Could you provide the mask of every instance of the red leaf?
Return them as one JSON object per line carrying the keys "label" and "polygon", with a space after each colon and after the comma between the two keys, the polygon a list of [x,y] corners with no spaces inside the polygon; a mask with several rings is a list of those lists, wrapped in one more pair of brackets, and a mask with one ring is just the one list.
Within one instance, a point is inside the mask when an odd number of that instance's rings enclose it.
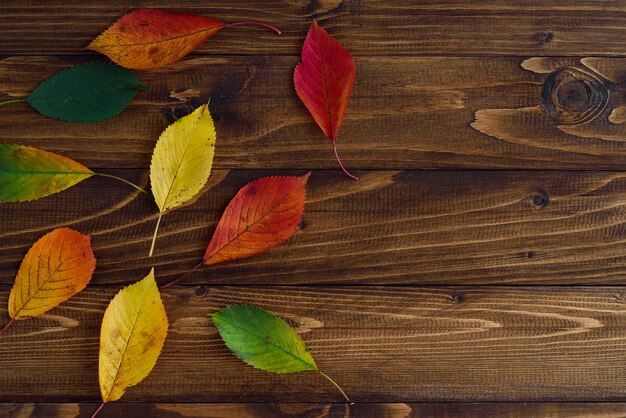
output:
{"label": "red leaf", "polygon": [[295,67],[294,82],[296,92],[326,136],[332,143],[337,161],[344,172],[350,177],[356,180],[357,178],[348,173],[341,163],[337,153],[335,142],[348,105],[349,97],[354,83],[356,70],[354,62],[350,54],[331,36],[314,21],[310,28],[302,49],[302,62]]}
{"label": "red leaf", "polygon": [[305,188],[310,173],[297,177],[265,177],[252,182],[240,189],[235,197],[231,200],[218,224],[201,262],[179,278],[161,286],[167,288],[182,281],[204,265],[210,265],[232,260],[246,258],[263,253],[287,240],[295,231],[300,223],[304,208],[305,194]]}
{"label": "red leaf", "polygon": [[250,257],[265,252],[287,240],[295,231],[300,223],[304,207],[305,195],[305,187],[310,173],[300,177],[265,177],[252,182],[242,188],[228,205],[219,223],[203,258],[204,264],[209,265],[232,260]]}

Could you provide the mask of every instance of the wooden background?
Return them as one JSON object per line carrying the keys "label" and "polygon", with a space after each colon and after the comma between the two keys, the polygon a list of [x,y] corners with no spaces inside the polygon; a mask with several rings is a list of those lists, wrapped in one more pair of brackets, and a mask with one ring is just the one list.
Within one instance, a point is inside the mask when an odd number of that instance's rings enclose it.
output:
{"label": "wooden background", "polygon": [[[138,74],[148,86],[119,117],[95,125],[70,124],[43,118],[24,103],[0,107],[1,142],[26,144],[61,153],[101,171],[121,176],[146,186],[151,151],[160,133],[170,122],[210,99],[219,137],[211,186],[194,204],[165,215],[153,259],[146,258],[157,212],[152,199],[108,178],[93,178],[61,194],[30,203],[0,205],[0,321],[7,322],[6,300],[21,259],[34,241],[54,227],[68,226],[92,235],[98,267],[89,289],[40,318],[15,323],[0,339],[0,415],[10,417],[88,417],[100,403],[97,379],[98,336],[103,310],[121,286],[142,278],[154,264],[159,282],[175,278],[198,262],[222,211],[239,187],[263,175],[312,173],[302,226],[287,243],[260,257],[201,270],[184,283],[163,292],[171,327],[165,349],[151,375],[116,404],[107,405],[100,416],[209,417],[272,416],[311,417],[626,417],[626,1],[282,0],[77,1],[7,0],[0,3],[0,100],[23,97],[43,79],[72,64],[105,58],[82,49],[121,14],[138,7],[158,7],[201,13],[224,21],[259,20],[280,26],[284,35],[249,27],[226,28],[181,62]],[[206,314],[232,303],[256,304],[288,318],[308,344],[320,367],[340,384],[356,403],[348,407],[331,385],[316,374],[275,376],[247,367],[228,352]],[[337,146],[347,167],[362,177],[351,182],[336,168],[331,148],[294,93],[291,79],[307,29],[314,17],[352,53],[357,63],[357,81]]]}

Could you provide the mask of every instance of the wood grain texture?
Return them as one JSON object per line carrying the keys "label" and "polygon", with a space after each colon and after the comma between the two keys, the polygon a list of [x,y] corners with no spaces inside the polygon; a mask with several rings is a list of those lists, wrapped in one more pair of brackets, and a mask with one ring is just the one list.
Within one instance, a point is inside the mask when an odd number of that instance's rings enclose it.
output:
{"label": "wood grain texture", "polygon": [[[626,169],[626,58],[475,58],[357,57],[357,83],[337,143],[345,165],[353,170],[377,168],[398,169],[451,168],[580,169]],[[4,141],[30,145],[66,154],[91,168],[144,168],[149,166],[150,156],[157,138],[170,122],[208,101],[217,129],[215,168],[311,169],[336,168],[331,147],[296,95],[291,78],[299,57],[221,56],[192,58],[161,69],[141,72],[139,77],[151,89],[138,94],[121,116],[93,125],[71,124],[43,117],[24,103],[3,106],[0,127]],[[24,97],[42,80],[71,64],[84,61],[81,57],[13,57],[0,59],[0,100]]]}
{"label": "wood grain texture", "polygon": [[316,19],[356,55],[386,54],[477,55],[623,55],[626,38],[623,23],[626,7],[623,2],[606,0],[587,2],[572,0],[549,2],[537,0],[523,0],[508,2],[493,0],[474,2],[455,0],[388,0],[384,1],[334,0],[270,0],[262,2],[253,0],[225,1],[180,0],[174,3],[140,0],[117,0],[84,2],[72,0],[61,3],[9,0],[0,4],[0,53],[77,53],[124,13],[140,7],[156,7],[203,14],[227,22],[242,20],[260,20],[279,26],[284,34],[278,38],[268,31],[238,28],[226,29],[199,47],[198,52],[206,54],[298,54],[311,19]]}
{"label": "wood grain texture", "polygon": [[[361,181],[349,181],[338,170],[314,171],[309,181],[303,222],[292,238],[267,253],[251,258],[203,268],[187,279],[186,283],[299,284],[308,283],[451,284],[623,284],[626,273],[626,227],[626,174],[616,172],[532,172],[454,171],[422,172],[363,171]],[[11,284],[25,252],[35,240],[54,227],[67,226],[92,235],[92,242],[98,263],[92,283],[102,284],[135,282],[154,265],[162,281],[175,279],[200,261],[222,212],[237,190],[256,178],[277,173],[273,171],[216,170],[212,173],[207,191],[191,205],[170,212],[163,219],[153,259],[147,257],[157,212],[153,199],[111,179],[94,178],[60,194],[25,204],[3,204],[0,220],[0,283]],[[145,185],[147,172],[142,170],[118,170],[109,172]],[[304,171],[285,171],[290,175],[301,175]]]}
{"label": "wood grain texture", "polygon": [[[281,27],[282,37],[255,27],[227,27],[181,62],[159,69],[137,73],[150,90],[140,93],[120,116],[96,125],[70,124],[44,118],[24,104],[1,106],[1,141],[35,146],[71,157],[90,167],[148,186],[147,168],[156,139],[168,124],[209,101],[218,135],[215,169],[206,190],[191,203],[164,216],[154,258],[147,257],[157,212],[153,199],[108,178],[93,178],[55,196],[22,205],[0,205],[0,327],[9,320],[5,302],[23,256],[34,241],[54,227],[67,226],[91,234],[98,265],[91,287],[40,318],[16,322],[0,338],[0,403],[0,415],[14,418],[89,417],[99,403],[97,364],[100,326],[104,309],[120,286],[141,279],[153,265],[160,283],[174,279],[199,262],[223,210],[240,187],[263,175],[301,175],[312,169],[303,223],[288,242],[259,257],[202,269],[180,286],[163,291],[171,328],[165,349],[151,376],[128,392],[124,403],[107,405],[100,416],[201,417],[532,417],[621,418],[626,416],[626,227],[626,29],[626,2],[618,1],[317,0],[159,1],[152,0],[62,1],[7,0],[0,3],[0,101],[26,97],[43,79],[71,65],[104,57],[82,49],[123,13],[143,6],[199,13],[225,21],[259,20]],[[251,369],[228,352],[206,315],[233,302],[260,305],[286,318],[305,339],[321,369],[342,385],[356,403],[347,407],[333,386],[315,373],[279,376]],[[358,77],[337,145],[345,164],[363,179],[347,181],[336,167],[331,148],[293,91],[292,76],[311,19],[316,19],[355,56]]]}
{"label": "wood grain texture", "polygon": [[[618,401],[626,398],[623,379],[626,374],[626,318],[625,287],[557,288],[457,287],[453,288],[369,287],[214,287],[198,286],[163,290],[163,298],[171,327],[162,353],[152,373],[139,385],[126,391],[125,401],[168,402],[248,402],[265,401],[328,402],[342,399],[333,386],[314,372],[295,375],[273,375],[251,368],[234,357],[222,343],[207,314],[232,303],[256,304],[283,316],[303,337],[321,370],[337,380],[355,402],[462,401]],[[92,286],[44,316],[14,323],[2,337],[0,348],[0,401],[29,401],[96,402],[99,398],[97,379],[98,338],[102,313],[117,288]],[[7,300],[7,286],[0,293],[0,300]],[[9,319],[3,304],[0,320]]]}
{"label": "wood grain texture", "polygon": [[[609,403],[361,403],[348,406],[344,404],[268,403],[131,403],[117,402],[106,406],[104,410],[99,414],[99,418],[109,418],[125,416],[142,416],[154,418],[172,418],[176,417],[201,418],[269,418],[288,417],[311,418],[343,418],[348,417],[371,418],[422,418],[426,417],[449,418],[523,418],[527,417],[578,418],[623,418],[626,414],[626,403]],[[88,417],[98,407],[98,403],[7,403],[0,405],[0,413],[7,418],[71,418]]]}

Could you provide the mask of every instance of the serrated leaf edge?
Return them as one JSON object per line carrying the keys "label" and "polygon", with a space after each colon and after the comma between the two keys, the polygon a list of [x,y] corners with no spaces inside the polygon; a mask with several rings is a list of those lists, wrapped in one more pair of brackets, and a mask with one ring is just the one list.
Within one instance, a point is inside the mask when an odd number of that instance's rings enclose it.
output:
{"label": "serrated leaf edge", "polygon": [[[316,364],[311,364],[297,356],[285,350],[284,348],[268,342],[261,338],[257,335],[250,332],[246,329],[229,322],[232,325],[248,333],[266,344],[277,348],[306,365],[313,367],[309,370],[298,371],[294,372],[276,372],[265,370],[254,365],[236,355],[234,351],[229,344],[225,341],[220,332],[219,333],[222,340],[229,349],[229,350],[234,356],[255,369],[263,371],[267,373],[280,375],[293,374],[309,371],[319,371],[319,370]],[[215,327],[220,331],[219,327],[215,322],[215,317],[217,316],[226,309],[233,307],[249,307],[257,309],[261,309],[273,316],[295,332],[298,339],[302,342],[308,352],[308,347],[297,332],[283,319],[279,316],[259,306],[244,304],[237,304],[235,305],[230,305],[216,312],[209,314]]]}
{"label": "serrated leaf edge", "polygon": [[133,98],[123,107],[119,111],[104,119],[100,119],[96,121],[70,121],[51,116],[45,115],[40,112],[33,106],[29,100],[33,92],[43,83],[49,79],[69,70],[77,67],[95,63],[118,67],[130,72],[133,73],[139,84],[136,86],[130,86],[127,88],[137,91],[135,92],[148,90],[149,88],[140,81],[132,70],[109,61],[91,61],[89,62],[73,65],[62,70],[41,81],[31,92],[27,98],[24,101],[30,105],[36,111],[45,117],[64,122],[80,124],[90,124],[107,121],[117,116],[127,108]]}
{"label": "serrated leaf edge", "polygon": [[[159,10],[159,11],[176,13],[169,10],[150,8],[139,8],[124,14],[117,19],[87,45],[83,50],[92,50],[107,56],[102,50],[91,47],[95,43],[102,37],[122,19],[127,16],[144,11],[151,10]],[[174,39],[179,39],[217,28],[218,26],[212,27],[180,36],[169,38],[163,41],[155,42],[149,42],[131,45],[125,44],[116,44],[104,45],[103,48],[118,47],[123,47],[139,45],[146,45],[157,44],[170,41]],[[211,18],[212,19],[221,22],[221,27],[227,26],[226,24],[217,19]],[[182,12],[180,13],[194,14],[200,16],[205,16],[197,13]]]}
{"label": "serrated leaf edge", "polygon": [[[92,236],[81,232],[72,228],[66,227],[60,227],[52,230],[42,236],[33,243],[24,256],[21,263],[24,263],[24,260],[34,245],[45,239],[54,233],[60,230],[66,230],[79,235],[83,238],[86,238],[88,242],[94,262],[94,268],[89,279],[82,288],[81,288],[71,296],[66,301],[85,289],[91,281],[97,265],[97,259],[95,256],[91,243]],[[8,310],[9,315],[12,320],[25,320],[33,317],[26,316],[20,317],[19,313],[23,310],[33,296],[37,294],[41,289],[42,285],[38,285],[37,289],[29,299],[22,307],[22,308],[13,314]],[[17,279],[17,275],[10,290],[10,295],[12,292],[16,285],[15,280]],[[42,315],[59,306],[60,304],[41,314]],[[9,304],[11,304],[11,299],[9,295]],[[49,276],[44,283],[44,284],[49,280]],[[19,269],[18,274],[19,276]],[[21,264],[20,265],[21,270]]]}
{"label": "serrated leaf edge", "polygon": [[[61,157],[62,159],[66,159],[78,164],[88,170],[87,172],[36,172],[34,171],[30,173],[54,174],[82,175],[89,175],[86,178],[79,181],[75,185],[81,182],[98,174],[87,167],[81,163],[73,159],[60,154],[38,148],[26,145],[10,143],[0,143],[0,146],[4,145],[11,146],[15,146],[25,148],[52,155],[56,157]],[[34,198],[10,201],[0,201],[0,203],[20,203],[33,201],[38,200],[42,198],[48,197],[66,190],[69,188],[74,187],[72,186],[68,187],[68,188],[39,197]],[[8,171],[0,169],[0,173],[5,172],[16,173],[20,173],[18,172]]]}
{"label": "serrated leaf edge", "polygon": [[[204,111],[208,112],[213,123],[213,134],[216,138],[214,148],[216,147],[217,141],[217,132],[215,128],[215,124],[208,103],[201,105],[190,113],[178,119],[164,129],[159,136],[152,151],[149,170],[149,176],[150,176],[154,164],[157,147],[163,134],[178,123],[183,123],[185,117],[190,116],[200,108],[203,107],[205,108],[202,113],[199,113],[196,117],[198,121],[201,118]],[[212,166],[209,175],[204,182],[198,192],[189,198],[188,201],[193,201],[201,193],[206,186],[214,168]],[[187,201],[180,204],[180,205],[163,210],[159,206],[159,211],[161,215],[178,208],[186,206]],[[171,188],[170,188],[165,200],[167,201]],[[152,188],[152,181],[151,186]]]}
{"label": "serrated leaf edge", "polygon": [[[262,180],[273,179],[279,180],[280,179],[299,179],[304,186],[304,199],[306,203],[307,192],[306,185],[311,175],[310,171],[301,176],[267,176],[256,179],[250,182],[245,185],[240,189],[238,191],[233,199],[237,196],[242,189],[254,183],[256,183]],[[261,221],[260,220],[271,214],[278,205],[274,206],[266,213],[256,222],[248,226],[247,230]],[[202,262],[206,264],[207,261],[211,260],[213,256],[207,259],[203,258]],[[288,195],[292,193],[297,186],[290,189]],[[212,255],[217,254],[223,247],[219,251]],[[245,306],[253,306],[251,305],[242,305]],[[290,237],[283,242],[287,241]],[[283,202],[281,201],[279,204]]]}

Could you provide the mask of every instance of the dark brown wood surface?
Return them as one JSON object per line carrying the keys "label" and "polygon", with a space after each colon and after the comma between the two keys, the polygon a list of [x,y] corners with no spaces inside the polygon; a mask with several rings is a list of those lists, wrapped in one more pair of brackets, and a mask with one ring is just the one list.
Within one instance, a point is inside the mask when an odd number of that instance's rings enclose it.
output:
{"label": "dark brown wood surface", "polygon": [[[154,258],[147,257],[157,213],[153,199],[109,178],[94,177],[63,193],[32,203],[0,205],[0,326],[9,320],[5,302],[22,258],[34,241],[54,227],[68,226],[92,235],[98,268],[88,289],[42,317],[14,323],[0,342],[0,417],[88,417],[98,406],[97,362],[100,321],[109,300],[124,285],[142,278],[153,265],[160,283],[174,279],[198,263],[225,205],[242,185],[264,175],[311,173],[303,222],[291,240],[264,255],[198,271],[182,285],[162,292],[171,327],[166,346],[152,374],[116,404],[107,405],[100,416],[213,417],[626,417],[626,130],[626,1],[368,0],[104,1],[8,0],[0,3],[0,101],[25,97],[41,80],[70,65],[106,57],[82,49],[121,14],[145,6],[200,13],[228,22],[257,19],[281,27],[282,37],[254,27],[225,28],[179,63],[137,74],[150,89],[139,93],[122,115],[99,124],[71,124],[44,118],[26,104],[0,106],[0,141],[30,145],[67,155],[100,172],[118,175],[148,187],[148,168],[154,142],[167,125],[208,100],[218,131],[217,152],[209,186],[193,203],[164,215]],[[257,304],[286,318],[305,339],[321,369],[342,385],[355,403],[347,406],[329,383],[317,374],[275,376],[247,367],[228,352],[206,315],[231,303]],[[337,145],[347,167],[362,177],[357,183],[346,179],[336,168],[330,145],[294,93],[291,78],[310,21],[315,18],[355,56],[358,77]]]}
{"label": "dark brown wood surface", "polygon": [[285,32],[279,41],[271,32],[258,29],[232,28],[216,35],[213,42],[200,46],[198,54],[297,54],[300,50],[302,39],[312,19],[317,19],[356,55],[577,55],[584,54],[613,56],[622,55],[626,37],[622,27],[626,5],[620,0],[599,0],[591,1],[569,0],[554,2],[542,0],[518,0],[514,2],[493,0],[471,2],[459,0],[436,0],[416,1],[396,0],[374,1],[352,0],[256,0],[218,1],[178,0],[174,2],[147,0],[70,1],[6,0],[0,5],[1,26],[0,50],[13,54],[52,53],[74,53],[87,46],[91,39],[104,30],[121,15],[134,8],[151,7],[166,7],[173,10],[201,13],[226,22],[245,20],[261,20],[278,26]]}
{"label": "dark brown wood surface", "polygon": [[[535,417],[623,418],[626,414],[626,403],[609,403],[362,403],[350,405],[342,404],[304,403],[120,403],[108,405],[98,417],[109,418],[125,416],[147,416],[156,418],[181,417],[225,418],[230,417],[278,418],[286,417],[319,418],[339,418],[352,417],[375,418],[386,417],[417,418],[429,417],[448,418],[508,418]],[[73,418],[90,415],[99,405],[95,403],[27,403],[23,404],[7,403],[0,405],[0,412],[7,418]]]}
{"label": "dark brown wood surface", "polygon": [[[626,271],[626,230],[623,225],[626,214],[626,177],[622,172],[500,171],[362,171],[359,182],[348,181],[338,170],[314,170],[309,183],[305,212],[300,228],[287,243],[261,256],[202,269],[189,278],[188,283],[239,284],[302,284],[306,283],[395,284],[623,284]],[[160,282],[175,279],[200,261],[223,210],[239,188],[255,178],[277,173],[273,170],[217,170],[212,174],[211,187],[192,204],[164,215],[154,257],[147,258],[157,213],[153,199],[109,178],[90,179],[63,193],[27,204],[3,206],[3,234],[0,238],[0,283],[11,285],[22,258],[32,242],[54,226],[69,226],[92,235],[98,267],[93,280],[95,284],[128,284],[143,277],[153,265]],[[144,185],[147,181],[147,170],[106,170]],[[277,172],[302,175],[303,170]]]}
{"label": "dark brown wood surface", "polygon": [[[357,82],[338,141],[338,148],[346,165],[352,169],[458,169],[622,169],[626,167],[626,58],[540,58],[412,57],[357,57]],[[93,168],[147,168],[156,138],[170,122],[209,100],[219,134],[215,167],[229,169],[307,169],[336,168],[331,147],[296,96],[291,80],[298,56],[221,56],[195,56],[159,69],[139,72],[139,77],[151,89],[139,93],[128,109],[116,118],[95,125],[71,124],[44,118],[26,104],[4,106],[0,129],[13,142],[36,146],[70,156]],[[72,64],[96,58],[75,56],[9,56],[0,59],[0,100],[25,97],[42,80]]]}
{"label": "dark brown wood surface", "polygon": [[[318,374],[272,375],[249,367],[228,352],[207,314],[232,303],[259,305],[286,318],[304,338],[320,368],[344,387],[354,402],[469,401],[606,401],[623,399],[626,395],[623,379],[626,374],[626,287],[418,287],[384,287],[190,286],[162,291],[170,326],[167,342],[159,361],[148,378],[125,394],[124,401],[175,402],[264,402],[269,401],[318,402],[341,401],[338,391]],[[35,319],[16,322],[3,337],[0,348],[1,388],[0,401],[65,401],[94,401],[98,390],[97,363],[102,313],[119,288],[92,286],[53,311]],[[6,300],[6,287],[0,294]]]}

